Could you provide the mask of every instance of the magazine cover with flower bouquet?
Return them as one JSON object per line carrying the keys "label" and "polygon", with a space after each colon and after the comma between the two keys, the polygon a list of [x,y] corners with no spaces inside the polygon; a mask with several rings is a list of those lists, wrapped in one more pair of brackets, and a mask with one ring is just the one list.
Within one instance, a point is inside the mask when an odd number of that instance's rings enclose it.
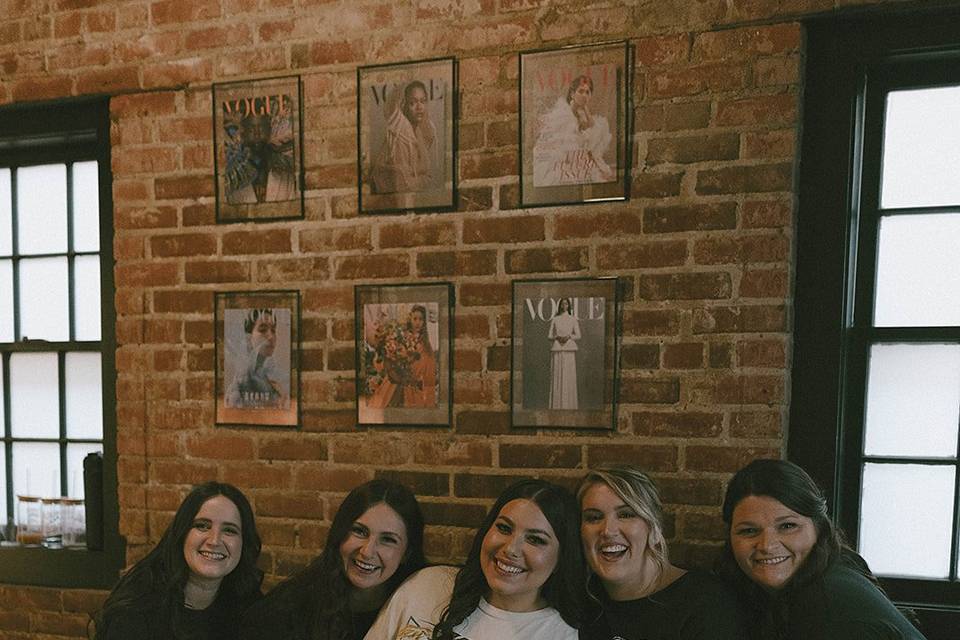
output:
{"label": "magazine cover with flower bouquet", "polygon": [[356,322],[357,402],[357,424],[408,424],[449,426],[451,418],[451,284],[442,283],[426,285],[360,285],[355,288]]}

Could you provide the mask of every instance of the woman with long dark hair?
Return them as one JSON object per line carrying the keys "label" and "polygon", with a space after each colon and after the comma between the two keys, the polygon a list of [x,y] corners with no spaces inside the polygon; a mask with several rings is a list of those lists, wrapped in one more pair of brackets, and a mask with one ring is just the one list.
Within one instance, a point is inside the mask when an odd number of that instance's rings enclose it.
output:
{"label": "woman with long dark hair", "polygon": [[841,533],[828,517],[826,500],[813,479],[799,466],[783,460],[755,460],[735,474],[728,487],[723,505],[723,519],[728,528],[728,539],[718,565],[718,572],[739,589],[748,605],[753,625],[753,638],[765,640],[919,640],[923,637],[887,598],[863,559],[845,543]]}
{"label": "woman with long dark hair", "polygon": [[252,510],[245,496],[231,484],[208,482],[194,488],[182,502],[169,526],[154,549],[122,576],[95,617],[95,640],[231,640],[237,637],[237,622],[241,613],[260,596],[260,586],[263,574],[256,566],[261,548]]}
{"label": "woman with long dark hair", "polygon": [[583,609],[584,570],[577,530],[577,512],[575,499],[566,489],[542,480],[523,480],[512,485],[503,492],[488,513],[475,536],[465,564],[461,569],[448,566],[430,567],[419,572],[399,588],[366,636],[366,640],[546,640],[576,640]]}
{"label": "woman with long dark hair", "polygon": [[637,468],[620,465],[595,468],[587,473],[578,490],[581,512],[581,535],[584,551],[591,574],[587,589],[600,608],[599,615],[590,616],[581,633],[580,640],[742,640],[744,629],[736,597],[732,589],[716,577],[704,571],[683,569],[670,561],[664,529],[663,508],[657,487],[649,477]]}
{"label": "woman with long dark hair", "polygon": [[415,497],[409,489],[395,482],[379,479],[358,486],[348,494],[335,515],[323,551],[306,569],[276,587],[244,616],[240,637],[245,640],[358,640],[364,636],[383,604],[405,578],[425,565],[423,554],[423,517]]}

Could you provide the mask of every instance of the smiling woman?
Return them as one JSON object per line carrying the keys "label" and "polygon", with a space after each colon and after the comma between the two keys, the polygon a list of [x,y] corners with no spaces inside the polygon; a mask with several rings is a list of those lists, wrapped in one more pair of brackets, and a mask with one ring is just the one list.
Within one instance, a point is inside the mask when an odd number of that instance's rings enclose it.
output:
{"label": "smiling woman", "polygon": [[565,489],[541,480],[524,480],[508,487],[491,508],[476,534],[465,564],[459,571],[455,567],[441,566],[423,569],[401,586],[367,634],[365,640],[504,640],[519,638],[526,640],[575,640],[582,613],[582,560],[575,524],[577,517],[575,499]]}
{"label": "smiling woman", "polygon": [[105,601],[104,607],[95,617],[95,640],[166,640],[185,637],[200,640],[232,640],[237,637],[239,616],[252,602],[259,598],[262,573],[256,566],[261,547],[252,510],[245,496],[230,484],[208,482],[193,489],[179,507],[172,522],[155,548],[124,575]]}
{"label": "smiling woman", "polygon": [[422,549],[424,520],[415,497],[405,486],[386,480],[373,480],[357,487],[347,495],[334,517],[323,551],[306,569],[279,585],[245,614],[239,637],[243,640],[361,640],[383,605],[404,578],[425,565]]}
{"label": "smiling woman", "polygon": [[723,506],[723,518],[730,536],[718,565],[718,571],[741,591],[750,608],[753,638],[761,640],[922,640],[923,636],[889,601],[863,559],[846,545],[840,532],[828,517],[826,500],[813,479],[797,465],[783,460],[755,460],[735,474],[728,487]]}
{"label": "smiling woman", "polygon": [[580,637],[584,640],[636,640],[645,639],[668,640],[742,640],[744,631],[737,601],[732,591],[718,579],[702,571],[682,569],[670,562],[664,533],[662,505],[657,488],[649,477],[638,469],[627,466],[598,467],[586,475],[578,492],[581,510],[581,535],[585,555],[592,574],[588,583],[589,594],[599,606],[600,611],[589,617]]}

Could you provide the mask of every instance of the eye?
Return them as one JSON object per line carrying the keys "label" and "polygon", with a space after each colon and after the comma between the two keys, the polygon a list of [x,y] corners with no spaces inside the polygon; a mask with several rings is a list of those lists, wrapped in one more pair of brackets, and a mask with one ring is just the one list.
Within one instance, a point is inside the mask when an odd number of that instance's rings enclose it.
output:
{"label": "eye", "polygon": [[368,534],[368,529],[363,524],[355,523],[351,526],[350,531],[351,533],[359,537],[366,537]]}
{"label": "eye", "polygon": [[788,531],[796,529],[800,526],[797,522],[787,521],[783,522],[779,525],[779,529]]}
{"label": "eye", "polygon": [[549,544],[549,541],[545,538],[541,536],[537,535],[527,535],[527,541],[531,544],[535,546],[545,546]]}
{"label": "eye", "polygon": [[638,514],[632,509],[626,508],[628,509],[622,509],[617,512],[617,517],[620,519],[630,519],[638,517]]}
{"label": "eye", "polygon": [[503,522],[496,522],[495,526],[498,532],[505,535],[510,534],[512,530],[510,526]]}
{"label": "eye", "polygon": [[225,534],[234,536],[238,536],[242,534],[238,527],[231,525],[225,525],[222,530]]}
{"label": "eye", "polygon": [[382,535],[380,538],[381,543],[393,546],[399,545],[401,543],[400,539],[396,536],[387,534],[388,535]]}
{"label": "eye", "polygon": [[735,534],[742,537],[749,537],[757,535],[758,529],[754,527],[741,527],[736,530]]}
{"label": "eye", "polygon": [[591,510],[582,512],[582,521],[588,523],[595,523],[601,521],[603,517],[601,513],[593,510]]}
{"label": "eye", "polygon": [[208,531],[211,527],[211,523],[207,520],[197,520],[192,524],[193,528],[202,531]]}

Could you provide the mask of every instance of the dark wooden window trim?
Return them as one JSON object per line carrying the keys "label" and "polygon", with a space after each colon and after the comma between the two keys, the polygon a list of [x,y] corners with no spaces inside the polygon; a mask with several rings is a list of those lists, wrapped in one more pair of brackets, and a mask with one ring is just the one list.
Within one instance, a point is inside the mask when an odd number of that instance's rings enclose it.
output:
{"label": "dark wooden window trim", "polygon": [[[124,563],[125,545],[118,531],[119,515],[116,464],[116,424],[115,311],[112,303],[114,288],[112,177],[111,168],[109,102],[104,96],[52,103],[13,105],[0,108],[0,166],[98,159],[100,175],[100,239],[102,314],[101,348],[103,397],[103,441],[104,451],[102,503],[103,507],[103,550],[91,550],[0,547],[0,583],[68,587],[107,588],[113,585]],[[15,343],[4,351],[31,350]]]}

